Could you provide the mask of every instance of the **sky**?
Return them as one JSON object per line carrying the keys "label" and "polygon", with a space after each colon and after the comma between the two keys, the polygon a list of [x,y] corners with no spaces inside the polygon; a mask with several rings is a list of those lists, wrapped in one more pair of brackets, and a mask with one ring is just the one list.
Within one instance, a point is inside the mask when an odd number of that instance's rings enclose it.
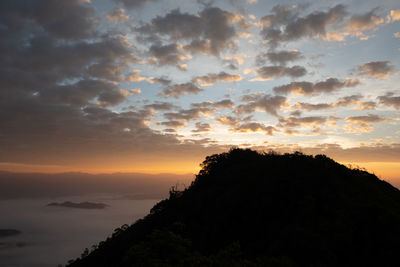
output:
{"label": "sky", "polygon": [[400,180],[400,6],[398,0],[374,1],[319,1],[315,3],[302,1],[220,0],[68,0],[1,0],[0,8],[0,170],[16,172],[40,172],[45,173],[68,172],[108,173],[119,172],[164,173],[195,173],[205,156],[226,151],[233,146],[268,151],[290,152],[297,151],[312,154],[325,154],[342,163],[361,166],[387,180]]}

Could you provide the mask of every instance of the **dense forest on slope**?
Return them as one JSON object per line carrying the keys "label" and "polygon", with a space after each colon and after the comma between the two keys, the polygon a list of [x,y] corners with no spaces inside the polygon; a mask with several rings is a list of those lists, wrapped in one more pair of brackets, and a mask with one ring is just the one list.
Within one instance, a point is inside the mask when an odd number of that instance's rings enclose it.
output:
{"label": "dense forest on slope", "polygon": [[87,266],[307,266],[400,266],[400,191],[388,183],[363,170],[348,168],[323,155],[311,156],[298,153],[289,154],[261,153],[247,149],[233,149],[228,152],[207,157],[191,186],[182,191],[171,189],[169,198],[157,203],[148,215],[130,226],[126,225],[116,230],[110,238],[82,254],[81,258],[70,262],[70,267]]}

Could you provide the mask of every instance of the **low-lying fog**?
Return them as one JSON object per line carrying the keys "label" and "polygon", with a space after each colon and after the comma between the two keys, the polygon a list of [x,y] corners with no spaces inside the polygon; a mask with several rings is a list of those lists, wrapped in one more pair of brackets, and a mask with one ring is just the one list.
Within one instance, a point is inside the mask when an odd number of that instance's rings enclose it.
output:
{"label": "low-lying fog", "polygon": [[[105,182],[90,175],[78,180],[71,177],[69,186],[65,178],[45,176],[42,180],[36,177],[36,185],[30,181],[25,183],[27,176],[15,178],[12,184],[13,194],[9,190],[6,195],[1,192],[10,189],[10,180],[6,173],[0,177],[0,229],[14,229],[22,232],[19,234],[0,237],[0,261],[2,267],[21,266],[38,266],[42,267],[64,265],[71,259],[78,257],[86,247],[90,249],[92,245],[96,245],[111,235],[114,229],[124,224],[130,224],[146,215],[154,204],[168,195],[168,189],[173,185],[184,183],[188,184],[193,177],[189,175],[183,176],[165,176],[165,180],[160,176],[152,176],[139,179],[137,174],[132,174],[132,179],[112,177],[114,183],[121,183],[117,186],[110,186],[109,180]],[[103,209],[84,209],[59,206],[46,206],[50,203],[70,201],[76,203],[82,202],[103,203],[109,205]],[[68,192],[63,192],[58,184],[63,184]],[[97,190],[91,190],[90,183],[95,183]],[[75,191],[70,189],[76,186],[79,190]],[[27,196],[22,198],[22,191]],[[53,195],[56,190],[59,196]],[[54,178],[52,182],[47,181]],[[40,191],[41,195],[36,193]]]}

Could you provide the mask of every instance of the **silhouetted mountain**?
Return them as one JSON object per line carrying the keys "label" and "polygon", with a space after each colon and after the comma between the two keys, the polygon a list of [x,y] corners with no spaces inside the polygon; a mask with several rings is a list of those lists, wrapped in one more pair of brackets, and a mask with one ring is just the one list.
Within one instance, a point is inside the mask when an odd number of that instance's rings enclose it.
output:
{"label": "silhouetted mountain", "polygon": [[68,201],[61,203],[52,202],[54,203],[50,203],[46,206],[54,206],[71,208],[88,209],[103,209],[107,207],[108,205],[103,203],[99,203],[85,202],[76,203]]}
{"label": "silhouetted mountain", "polygon": [[13,236],[21,234],[21,231],[14,229],[0,229],[0,238],[3,237]]}
{"label": "silhouetted mountain", "polygon": [[160,202],[153,207],[149,215],[130,226],[126,225],[115,230],[113,235],[90,252],[86,249],[81,258],[73,262],[70,266],[227,266],[400,266],[400,191],[364,170],[348,168],[323,155],[310,156],[299,153],[279,155],[272,153],[258,153],[251,150],[233,149],[229,152],[210,156],[201,164],[202,168],[190,187],[182,191],[171,189],[169,198]]}

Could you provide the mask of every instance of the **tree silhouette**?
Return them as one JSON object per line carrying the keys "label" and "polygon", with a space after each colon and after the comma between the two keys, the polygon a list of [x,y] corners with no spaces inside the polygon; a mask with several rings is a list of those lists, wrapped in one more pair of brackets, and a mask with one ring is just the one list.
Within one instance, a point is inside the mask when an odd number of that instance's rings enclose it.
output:
{"label": "tree silhouette", "polygon": [[88,255],[75,261],[71,266],[290,266],[400,266],[398,254],[400,247],[400,191],[362,169],[351,169],[332,160],[324,155],[305,155],[299,152],[282,154],[234,148],[228,152],[209,156],[201,164],[202,168],[190,186],[181,192],[172,186],[169,198],[161,201],[152,208],[149,215],[132,225],[119,230]]}

